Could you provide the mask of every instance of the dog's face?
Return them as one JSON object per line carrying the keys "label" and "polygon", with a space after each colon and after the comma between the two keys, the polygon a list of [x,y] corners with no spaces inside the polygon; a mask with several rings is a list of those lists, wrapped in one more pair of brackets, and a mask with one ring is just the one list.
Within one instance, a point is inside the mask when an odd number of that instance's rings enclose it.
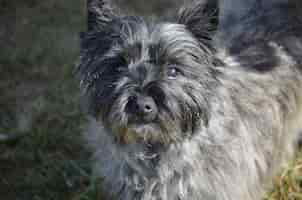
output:
{"label": "dog's face", "polygon": [[206,125],[209,117],[208,113],[209,105],[208,101],[210,91],[214,84],[213,57],[211,50],[209,32],[213,24],[217,24],[213,14],[218,12],[213,4],[204,3],[183,11],[177,21],[173,23],[167,23],[149,24],[139,17],[127,16],[119,16],[113,13],[112,9],[102,1],[97,0],[90,2],[89,31],[82,36],[82,52],[80,70],[82,85],[89,102],[89,108],[103,125],[119,142],[126,143],[139,142],[168,144],[180,140],[193,134],[195,130]]}

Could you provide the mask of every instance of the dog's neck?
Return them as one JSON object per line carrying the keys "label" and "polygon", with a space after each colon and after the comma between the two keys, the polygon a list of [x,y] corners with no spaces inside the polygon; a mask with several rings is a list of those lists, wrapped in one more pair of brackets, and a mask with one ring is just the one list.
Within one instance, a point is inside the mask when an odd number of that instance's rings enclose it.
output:
{"label": "dog's neck", "polygon": [[[147,174],[151,176],[155,176],[157,175],[152,173],[152,171],[156,171],[151,169],[155,169],[158,165],[162,154],[166,151],[166,147],[160,144],[155,143],[153,144],[147,143],[149,144],[136,144],[125,146],[125,157],[124,157],[129,167],[136,171],[140,171],[142,170],[148,172]],[[148,173],[151,172],[151,174]]]}

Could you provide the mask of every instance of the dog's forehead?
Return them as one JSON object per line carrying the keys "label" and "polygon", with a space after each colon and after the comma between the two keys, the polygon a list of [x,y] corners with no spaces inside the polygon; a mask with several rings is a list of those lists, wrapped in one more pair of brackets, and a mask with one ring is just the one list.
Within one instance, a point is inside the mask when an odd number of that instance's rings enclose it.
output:
{"label": "dog's forehead", "polygon": [[166,62],[170,60],[183,60],[186,55],[197,57],[204,54],[200,48],[198,41],[194,38],[192,34],[186,29],[185,25],[174,23],[160,23],[155,25],[143,23],[138,26],[130,27],[126,27],[126,31],[124,30],[123,50],[128,59],[136,61],[143,61],[150,60],[156,62]]}
{"label": "dog's forehead", "polygon": [[149,31],[150,39],[155,42],[160,42],[169,41],[171,42],[177,40],[187,40],[194,40],[194,39],[191,34],[187,30],[185,25],[174,23],[160,23],[150,27]]}

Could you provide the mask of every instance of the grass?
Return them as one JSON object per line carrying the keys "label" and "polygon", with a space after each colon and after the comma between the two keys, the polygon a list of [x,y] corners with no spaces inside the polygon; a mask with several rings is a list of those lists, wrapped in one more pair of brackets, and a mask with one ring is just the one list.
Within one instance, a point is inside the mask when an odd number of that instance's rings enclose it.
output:
{"label": "grass", "polygon": [[[97,189],[100,182],[91,177],[89,158],[90,154],[86,152],[80,135],[85,122],[84,114],[80,112],[78,84],[74,77],[75,63],[78,57],[79,49],[78,33],[85,28],[84,15],[84,0],[49,0],[45,1],[31,0],[0,0],[0,23],[4,28],[0,32],[0,44],[1,48],[0,61],[0,141],[2,136],[11,136],[16,135],[18,139],[3,143],[0,142],[0,198],[6,200],[102,200],[101,193]],[[275,180],[275,186],[271,193],[267,196],[265,200],[297,200],[302,199],[302,153],[294,163]]]}
{"label": "grass", "polygon": [[[6,32],[0,35],[0,43],[4,43],[5,53],[0,55],[0,91],[1,95],[0,102],[0,132],[4,135],[25,135],[21,139],[0,145],[0,193],[1,199],[10,200],[20,199],[29,200],[75,199],[87,190],[91,183],[90,176],[88,155],[83,148],[80,136],[81,126],[85,121],[79,107],[78,85],[74,78],[74,68],[78,55],[78,34],[83,28],[83,13],[84,1],[76,0],[57,1],[53,0],[43,1],[13,1],[1,1],[1,14],[0,19],[6,27]],[[16,13],[11,13],[15,7]],[[18,19],[14,25],[14,19]]]}
{"label": "grass", "polygon": [[281,173],[281,175],[277,176],[274,181],[274,187],[272,191],[268,195],[265,199],[266,200],[302,200],[302,153],[297,154],[297,159],[292,162],[290,166]]}

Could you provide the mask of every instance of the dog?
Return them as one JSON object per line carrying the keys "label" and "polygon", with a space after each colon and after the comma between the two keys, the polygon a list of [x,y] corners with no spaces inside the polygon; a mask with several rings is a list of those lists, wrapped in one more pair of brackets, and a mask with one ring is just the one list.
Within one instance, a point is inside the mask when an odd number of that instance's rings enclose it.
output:
{"label": "dog", "polygon": [[273,1],[269,3],[259,0],[239,18],[229,16],[221,26],[219,14],[222,10],[218,1],[212,0],[195,1],[181,8],[179,14],[166,21],[154,20],[149,21],[142,17],[123,15],[119,13],[112,3],[106,0],[89,0],[88,5],[88,30],[81,35],[81,53],[78,71],[83,96],[92,120],[85,134],[89,146],[94,153],[94,175],[102,178],[102,189],[107,195],[107,199],[122,200],[259,200],[270,185],[272,178],[293,156],[296,147],[302,120],[302,21],[295,3]]}

